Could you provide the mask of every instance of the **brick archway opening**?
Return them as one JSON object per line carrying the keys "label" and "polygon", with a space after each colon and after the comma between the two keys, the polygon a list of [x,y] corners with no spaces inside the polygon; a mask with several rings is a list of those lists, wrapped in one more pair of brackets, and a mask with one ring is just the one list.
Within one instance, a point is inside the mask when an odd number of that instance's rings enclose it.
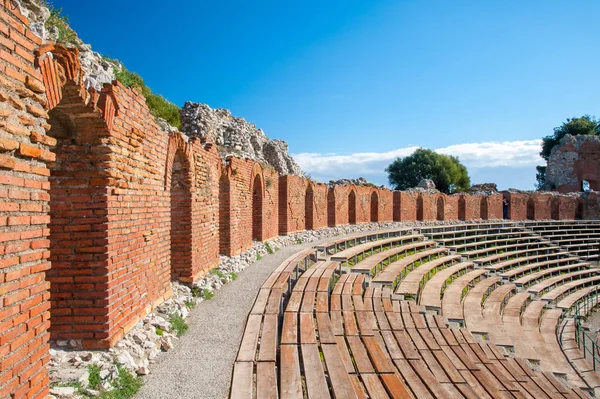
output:
{"label": "brick archway opening", "polygon": [[551,201],[551,219],[556,220],[560,220],[560,214],[559,207],[560,209],[559,197],[554,197]]}
{"label": "brick archway opening", "polygon": [[336,224],[335,211],[336,213],[335,204],[335,195],[334,191],[331,187],[327,193],[327,222],[329,227],[334,227]]}
{"label": "brick archway opening", "polygon": [[460,196],[458,200],[458,219],[463,221],[466,220],[466,202],[464,196]]}
{"label": "brick archway opening", "polygon": [[423,221],[424,219],[424,203],[422,195],[417,196],[416,205],[416,215],[417,221]]}
{"label": "brick archway opening", "polygon": [[171,256],[171,278],[174,280],[183,277],[191,277],[192,254],[191,213],[191,185],[190,172],[184,155],[181,150],[177,150],[173,162],[171,175],[170,194],[170,215],[171,225],[170,234]]}
{"label": "brick archway opening", "polygon": [[480,218],[484,220],[488,220],[489,218],[488,199],[487,197],[483,196],[482,195],[480,202]]}
{"label": "brick archway opening", "polygon": [[314,225],[313,219],[314,217],[314,209],[313,205],[314,201],[314,192],[311,184],[308,184],[305,194],[305,230],[312,230]]}
{"label": "brick archway opening", "polygon": [[263,233],[262,235],[263,227],[262,229],[263,219],[262,215],[263,205],[263,192],[262,181],[258,173],[254,178],[252,188],[252,239],[258,241],[262,241]]}
{"label": "brick archway opening", "polygon": [[533,198],[534,197],[530,197],[527,202],[526,217],[529,220],[535,220],[535,202]]}
{"label": "brick archway opening", "polygon": [[437,199],[436,207],[437,209],[437,220],[439,221],[443,221],[444,219],[444,201],[442,197],[440,195]]}
{"label": "brick archway opening", "polygon": [[371,195],[371,222],[378,222],[379,220],[379,206],[378,195],[374,190]]}
{"label": "brick archway opening", "polygon": [[[106,249],[107,231],[107,192],[105,186],[108,180],[105,171],[97,160],[101,143],[101,137],[108,135],[103,120],[96,115],[91,117],[78,114],[85,106],[77,96],[71,96],[70,87],[65,87],[66,94],[57,106],[48,112],[50,129],[47,134],[57,142],[53,149],[56,159],[47,163],[49,171],[50,256],[51,266],[46,273],[46,279],[50,284],[50,307],[51,339],[81,339],[99,342],[109,328],[107,320],[108,310],[99,298],[105,298],[109,263]],[[40,212],[49,210],[40,205]],[[40,195],[39,200],[45,199]]]}
{"label": "brick archway opening", "polygon": [[351,190],[348,196],[348,223],[351,224],[356,224],[356,195],[354,190]]}

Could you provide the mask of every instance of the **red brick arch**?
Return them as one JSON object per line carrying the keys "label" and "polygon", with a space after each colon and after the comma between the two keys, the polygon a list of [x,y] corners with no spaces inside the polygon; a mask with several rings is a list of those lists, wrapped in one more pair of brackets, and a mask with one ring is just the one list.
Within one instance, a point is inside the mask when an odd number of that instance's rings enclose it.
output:
{"label": "red brick arch", "polygon": [[314,229],[314,216],[315,190],[314,183],[307,179],[305,190],[305,229],[310,230]]}
{"label": "red brick arch", "polygon": [[194,244],[192,226],[193,221],[192,206],[192,193],[195,188],[195,178],[193,156],[191,147],[180,132],[174,132],[169,135],[169,142],[167,156],[165,176],[165,190],[169,192],[170,212],[170,227],[169,231],[170,241],[170,249],[171,279],[189,280],[194,274],[193,248]]}
{"label": "red brick arch", "polygon": [[357,191],[355,185],[350,185],[348,191],[348,202],[347,200],[348,208],[348,224],[357,224]]}
{"label": "red brick arch", "polygon": [[164,189],[168,191],[170,189],[172,176],[172,171],[176,156],[177,155],[185,165],[189,181],[190,190],[193,191],[195,187],[195,166],[192,147],[183,134],[179,132],[173,132],[169,134],[169,139],[165,175],[165,182]]}
{"label": "red brick arch", "polygon": [[264,237],[263,236],[263,205],[265,194],[265,181],[262,168],[258,163],[255,163],[252,170],[249,184],[252,197],[252,239],[258,241],[263,241]]}
{"label": "red brick arch", "polygon": [[[55,141],[54,153],[57,159],[48,161],[50,172],[50,257],[52,265],[45,278],[50,282],[51,322],[51,339],[83,338],[89,346],[109,346],[111,342],[105,340],[110,324],[108,320],[109,309],[99,301],[90,301],[90,298],[105,296],[109,281],[107,269],[109,264],[108,247],[108,207],[106,186],[116,184],[116,178],[110,175],[97,154],[107,156],[112,152],[107,143],[110,133],[110,126],[119,108],[109,90],[100,94],[94,91],[88,92],[83,86],[81,68],[76,50],[67,49],[58,45],[44,45],[36,51],[36,64],[41,71],[46,93],[50,128],[47,135]],[[92,321],[83,309],[92,308],[94,316]]]}
{"label": "red brick arch", "polygon": [[378,190],[374,188],[374,189],[371,190],[370,199],[370,222],[379,222],[380,220],[380,211],[379,206],[380,208],[379,194]]}
{"label": "red brick arch", "polygon": [[439,194],[436,200],[436,220],[441,221],[445,220],[445,199],[443,194]]}

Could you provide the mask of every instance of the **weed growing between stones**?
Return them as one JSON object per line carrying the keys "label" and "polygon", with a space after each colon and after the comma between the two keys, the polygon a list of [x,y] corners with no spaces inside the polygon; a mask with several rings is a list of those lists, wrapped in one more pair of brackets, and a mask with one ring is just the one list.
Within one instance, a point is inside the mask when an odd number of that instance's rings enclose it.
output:
{"label": "weed growing between stones", "polygon": [[257,253],[256,258],[257,261],[260,261],[262,258],[263,257],[259,254],[261,253]]}
{"label": "weed growing between stones", "polygon": [[202,292],[201,288],[196,286],[192,286],[191,289],[191,293],[193,297],[197,298],[202,296]]}
{"label": "weed growing between stones", "polygon": [[117,366],[118,373],[118,377],[112,381],[113,390],[102,392],[99,397],[102,399],[128,399],[138,392],[142,385],[142,380],[138,377],[137,377],[128,370],[120,366]]}
{"label": "weed growing between stones", "polygon": [[179,337],[183,335],[189,328],[189,326],[185,320],[179,315],[174,314],[170,316],[170,322],[172,326],[172,331],[176,332],[177,337]]}
{"label": "weed growing between stones", "polygon": [[265,245],[266,249],[269,254],[273,254],[275,252],[273,248],[272,248],[268,242],[266,242]]}
{"label": "weed growing between stones", "polygon": [[219,278],[223,278],[225,277],[224,273],[220,270],[216,268],[210,271],[212,274],[218,276]]}
{"label": "weed growing between stones", "polygon": [[234,272],[232,272],[231,271],[230,276],[232,280],[236,280],[238,276],[238,274]]}
{"label": "weed growing between stones", "polygon": [[158,336],[163,336],[164,334],[164,330],[160,329],[162,328],[156,327],[155,331]]}
{"label": "weed growing between stones", "polygon": [[203,298],[207,300],[211,299],[214,295],[214,293],[210,290],[205,288],[203,291]]}
{"label": "weed growing between stones", "polygon": [[184,303],[188,309],[192,309],[195,308],[196,304],[196,302],[191,300],[185,300]]}
{"label": "weed growing between stones", "polygon": [[88,369],[89,376],[88,378],[89,388],[93,390],[99,390],[101,386],[102,380],[100,373],[101,369],[99,365],[93,364],[89,364]]}

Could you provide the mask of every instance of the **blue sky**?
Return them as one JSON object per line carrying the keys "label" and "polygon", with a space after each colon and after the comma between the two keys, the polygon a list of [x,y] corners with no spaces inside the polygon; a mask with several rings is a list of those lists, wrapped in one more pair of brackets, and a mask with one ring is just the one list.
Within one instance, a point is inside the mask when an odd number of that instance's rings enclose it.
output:
{"label": "blue sky", "polygon": [[354,1],[186,1],[170,2],[151,0],[143,2],[128,0],[103,0],[101,8],[98,3],[75,0],[53,0],[54,5],[68,15],[75,30],[95,50],[124,62],[128,68],[141,74],[151,88],[179,105],[191,100],[227,109],[262,128],[269,137],[286,140],[303,168],[318,180],[364,176],[380,185],[388,182],[383,169],[397,156],[408,155],[413,147],[427,147],[458,156],[467,166],[473,183],[493,181],[503,188],[533,189],[540,140],[568,117],[600,113],[600,91],[597,17],[600,13],[598,0],[558,1],[475,1]]}

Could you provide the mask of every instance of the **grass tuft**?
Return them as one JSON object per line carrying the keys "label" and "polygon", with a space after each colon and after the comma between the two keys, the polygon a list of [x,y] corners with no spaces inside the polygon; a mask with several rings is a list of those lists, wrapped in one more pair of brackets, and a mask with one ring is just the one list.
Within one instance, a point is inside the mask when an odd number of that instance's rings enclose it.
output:
{"label": "grass tuft", "polygon": [[203,298],[207,300],[208,300],[214,297],[214,293],[210,290],[205,288],[203,291]]}
{"label": "grass tuft", "polygon": [[268,253],[269,254],[273,254],[275,252],[273,248],[272,248],[268,242],[266,243],[265,244],[266,249]]}
{"label": "grass tuft", "polygon": [[211,269],[211,274],[218,276],[220,278],[224,278],[225,276],[223,272],[217,268]]}
{"label": "grass tuft", "polygon": [[187,323],[181,316],[174,314],[170,316],[170,322],[172,326],[172,331],[175,331],[177,336],[178,337],[182,336],[189,329],[189,325]]}
{"label": "grass tuft", "polygon": [[102,379],[100,375],[101,370],[100,366],[94,364],[90,364],[88,367],[88,371],[89,375],[88,380],[89,388],[94,389],[92,390],[97,390],[101,387]]}

